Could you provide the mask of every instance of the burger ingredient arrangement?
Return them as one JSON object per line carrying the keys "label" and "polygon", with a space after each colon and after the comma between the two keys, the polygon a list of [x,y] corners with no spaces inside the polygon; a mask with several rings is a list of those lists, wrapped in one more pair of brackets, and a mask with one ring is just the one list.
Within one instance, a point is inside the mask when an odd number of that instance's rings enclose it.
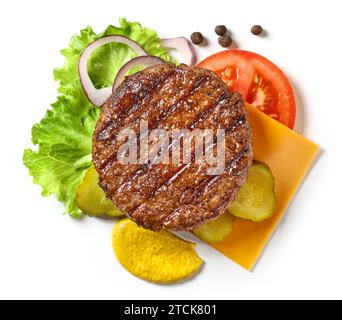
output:
{"label": "burger ingredient arrangement", "polygon": [[[166,48],[176,48],[182,53],[185,61],[190,65],[194,63],[194,52],[189,42],[183,38],[160,40],[155,32],[140,25],[121,19],[119,28],[110,26],[102,33],[97,35],[89,27],[71,39],[70,47],[62,52],[66,59],[64,67],[54,70],[55,80],[59,82],[59,97],[43,119],[32,128],[32,143],[38,146],[38,151],[25,150],[23,159],[36,183],[42,186],[44,196],[54,195],[65,204],[66,212],[77,219],[84,214],[94,217],[116,218],[124,216],[122,210],[117,209],[104,191],[99,185],[99,176],[92,163],[92,137],[101,111],[99,107],[112,93],[116,93],[125,76],[138,72],[147,66],[175,62],[169,54]],[[248,269],[252,267],[275,226],[282,215],[314,158],[318,148],[272,120],[255,113],[255,109],[249,109],[253,133],[258,139],[258,133],[252,125],[259,120],[271,127],[275,126],[284,136],[288,135],[308,148],[302,163],[298,165],[298,174],[294,178],[294,183],[282,193],[277,192],[282,183],[272,173],[273,155],[270,149],[267,155],[258,156],[258,141],[254,141],[255,160],[266,159],[265,164],[257,161],[250,167],[247,179],[226,212],[193,229],[194,234]],[[151,231],[139,227],[131,220],[124,218],[115,224],[113,231],[113,248],[120,263],[131,273],[145,280],[160,283],[171,283],[186,279],[199,271],[203,263],[196,253],[194,244],[181,240],[167,230]],[[232,89],[240,93],[247,102],[292,129],[295,119],[295,102],[290,84],[280,69],[266,59],[254,53],[236,50],[231,50],[212,55],[200,63],[199,67],[212,70]],[[249,255],[243,247],[239,252],[239,257],[231,251],[233,241],[236,248],[249,238],[240,239],[235,237],[247,226],[241,226],[241,221],[247,221],[263,235],[254,254]],[[219,25],[215,30],[218,35],[225,36],[227,28]],[[261,29],[253,28],[252,33],[257,35]],[[261,221],[270,221],[267,228]],[[198,43],[200,39],[198,34],[195,39]],[[290,196],[283,201],[285,195]]]}

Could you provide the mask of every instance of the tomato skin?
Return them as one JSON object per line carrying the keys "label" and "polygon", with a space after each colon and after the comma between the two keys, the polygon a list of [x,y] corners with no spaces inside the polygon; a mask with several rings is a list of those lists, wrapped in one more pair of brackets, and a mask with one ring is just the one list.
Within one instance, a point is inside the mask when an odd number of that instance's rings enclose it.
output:
{"label": "tomato skin", "polygon": [[200,67],[210,69],[219,75],[227,84],[232,90],[239,92],[248,103],[256,107],[263,112],[292,129],[294,127],[296,115],[296,108],[295,97],[290,82],[282,71],[273,63],[264,57],[255,53],[241,50],[227,50],[215,54],[205,59],[197,65]]}

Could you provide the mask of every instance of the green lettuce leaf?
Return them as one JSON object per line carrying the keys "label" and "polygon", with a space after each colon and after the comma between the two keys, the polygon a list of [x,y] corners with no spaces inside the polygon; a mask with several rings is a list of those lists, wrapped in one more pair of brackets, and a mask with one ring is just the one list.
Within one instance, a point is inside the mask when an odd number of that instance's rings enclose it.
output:
{"label": "green lettuce leaf", "polygon": [[[31,149],[25,149],[23,157],[23,161],[33,178],[33,182],[42,186],[42,196],[56,195],[57,199],[65,204],[66,212],[76,218],[83,216],[81,211],[76,205],[76,190],[83,180],[86,172],[92,164],[91,154],[92,144],[92,136],[100,110],[88,101],[81,86],[78,74],[78,61],[81,54],[88,44],[101,37],[116,34],[126,36],[140,44],[148,54],[160,57],[168,62],[172,61],[167,51],[161,47],[160,40],[155,31],[143,27],[137,22],[130,23],[124,19],[120,19],[120,27],[109,26],[104,32],[96,35],[90,27],[80,31],[80,35],[76,35],[71,38],[69,47],[61,52],[65,59],[64,66],[54,70],[54,79],[59,82],[58,91],[60,95],[41,121],[32,127],[32,143],[36,146],[35,150]],[[137,54],[124,44],[112,43],[97,49],[90,58],[88,64],[88,72],[96,88],[110,87],[114,78],[121,66],[134,57]],[[132,74],[137,70],[131,70]]]}

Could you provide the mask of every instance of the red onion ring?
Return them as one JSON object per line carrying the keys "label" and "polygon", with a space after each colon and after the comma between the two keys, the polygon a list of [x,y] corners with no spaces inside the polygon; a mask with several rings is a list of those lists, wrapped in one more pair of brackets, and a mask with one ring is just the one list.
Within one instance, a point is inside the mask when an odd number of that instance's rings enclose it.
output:
{"label": "red onion ring", "polygon": [[112,93],[112,89],[111,87],[99,89],[95,88],[88,74],[87,69],[87,63],[93,51],[98,48],[106,44],[114,42],[121,43],[125,44],[130,47],[140,56],[145,56],[146,53],[139,44],[128,38],[124,36],[118,35],[114,35],[112,36],[107,36],[99,39],[88,45],[82,53],[79,61],[78,68],[79,75],[82,86],[88,98],[94,105],[99,107],[102,106]]}
{"label": "red onion ring", "polygon": [[112,93],[114,93],[123,80],[127,72],[133,68],[138,66],[149,67],[162,64],[165,64],[165,61],[157,57],[153,56],[143,55],[145,56],[141,56],[134,58],[125,64],[119,71],[115,79],[113,84]]}
{"label": "red onion ring", "polygon": [[193,47],[189,40],[188,40],[184,37],[177,37],[179,38],[163,39],[161,42],[162,47],[173,49],[177,49],[182,55],[184,60],[183,62],[188,65],[192,66],[196,64],[196,55]]}

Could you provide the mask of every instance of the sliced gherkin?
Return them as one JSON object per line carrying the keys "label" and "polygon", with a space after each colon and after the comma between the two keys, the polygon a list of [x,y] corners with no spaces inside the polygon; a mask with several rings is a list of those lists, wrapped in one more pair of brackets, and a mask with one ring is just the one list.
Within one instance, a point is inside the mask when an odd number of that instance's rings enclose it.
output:
{"label": "sliced gherkin", "polygon": [[218,219],[210,221],[201,226],[197,228],[193,231],[196,236],[202,240],[206,242],[210,242],[212,243],[221,241],[230,234],[233,229],[233,225],[235,217],[231,215],[231,214],[227,212],[219,217]]}
{"label": "sliced gherkin", "polygon": [[235,216],[240,218],[259,222],[269,218],[273,215],[276,207],[275,180],[270,168],[265,164],[258,162],[254,162],[250,169],[248,177],[246,182],[240,190],[236,199],[229,208],[229,212]]}
{"label": "sliced gherkin", "polygon": [[99,217],[107,217],[109,218],[123,216],[124,214],[114,206],[114,205],[106,196],[104,192],[99,185],[99,176],[97,172],[94,167],[91,167],[86,174],[83,182],[77,190],[77,204],[80,209],[86,214],[90,216]]}

